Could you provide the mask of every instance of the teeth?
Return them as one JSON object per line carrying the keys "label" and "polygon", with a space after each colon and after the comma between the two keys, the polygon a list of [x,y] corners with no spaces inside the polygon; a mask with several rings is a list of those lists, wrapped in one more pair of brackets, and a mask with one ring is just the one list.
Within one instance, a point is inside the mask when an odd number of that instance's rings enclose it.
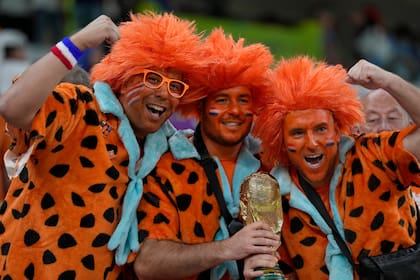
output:
{"label": "teeth", "polygon": [[160,106],[151,104],[150,106],[150,103],[147,107],[150,109],[152,109],[156,111],[161,112],[161,113],[165,111],[165,108]]}

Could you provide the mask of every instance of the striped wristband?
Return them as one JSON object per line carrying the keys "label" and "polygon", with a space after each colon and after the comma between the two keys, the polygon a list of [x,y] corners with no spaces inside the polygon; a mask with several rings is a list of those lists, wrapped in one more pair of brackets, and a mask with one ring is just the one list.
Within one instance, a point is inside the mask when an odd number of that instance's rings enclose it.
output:
{"label": "striped wristband", "polygon": [[82,56],[83,52],[76,46],[71,41],[68,37],[65,37],[64,39],[51,48],[51,52],[58,57],[65,66],[70,70],[77,64],[78,59]]}

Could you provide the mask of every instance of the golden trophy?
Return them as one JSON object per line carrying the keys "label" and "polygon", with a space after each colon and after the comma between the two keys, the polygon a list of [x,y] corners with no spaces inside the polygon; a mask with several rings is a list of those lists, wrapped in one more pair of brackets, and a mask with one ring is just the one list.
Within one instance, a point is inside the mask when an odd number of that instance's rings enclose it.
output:
{"label": "golden trophy", "polygon": [[[248,176],[241,185],[240,196],[240,214],[242,219],[245,224],[250,224],[256,221],[263,221],[269,225],[270,225],[274,233],[280,235],[283,222],[283,217],[281,196],[279,184],[276,179],[269,174],[264,172],[255,172]],[[262,280],[269,279],[277,279],[284,280],[286,279],[284,275],[277,264],[274,268],[261,267],[256,269],[264,271],[264,275],[254,279]]]}

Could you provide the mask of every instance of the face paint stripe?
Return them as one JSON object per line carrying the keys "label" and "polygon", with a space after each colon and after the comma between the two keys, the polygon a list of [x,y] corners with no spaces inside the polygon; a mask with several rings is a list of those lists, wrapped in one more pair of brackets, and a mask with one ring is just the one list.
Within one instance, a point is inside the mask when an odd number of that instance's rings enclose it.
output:
{"label": "face paint stripe", "polygon": [[335,146],[335,142],[328,142],[325,144],[326,146],[327,147]]}
{"label": "face paint stripe", "polygon": [[296,153],[296,149],[292,147],[287,147],[287,149],[289,152]]}
{"label": "face paint stripe", "polygon": [[216,109],[209,109],[209,112],[208,112],[210,116],[218,116],[220,114],[220,110]]}

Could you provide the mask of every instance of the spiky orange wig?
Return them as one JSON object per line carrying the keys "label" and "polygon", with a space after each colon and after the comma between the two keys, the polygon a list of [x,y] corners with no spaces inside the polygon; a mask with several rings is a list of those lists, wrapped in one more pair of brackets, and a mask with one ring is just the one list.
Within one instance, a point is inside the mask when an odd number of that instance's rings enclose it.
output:
{"label": "spiky orange wig", "polygon": [[289,164],[283,139],[283,123],[287,113],[291,111],[311,109],[324,109],[332,112],[339,133],[344,134],[349,134],[352,126],[363,121],[362,107],[355,89],[345,82],[346,74],[346,70],[340,65],[328,65],[324,62],[317,62],[306,56],[301,56],[287,60],[284,59],[279,62],[274,71],[273,82],[273,87],[275,95],[265,108],[257,118],[254,127],[253,134],[262,140],[262,150],[263,148],[262,160],[268,167],[272,167],[276,164]]}
{"label": "spiky orange wig", "polygon": [[189,102],[197,99],[194,95],[194,88],[196,84],[196,77],[201,75],[199,65],[204,62],[197,58],[202,50],[201,35],[196,33],[194,22],[181,19],[172,14],[156,14],[152,12],[147,12],[143,14],[130,14],[131,21],[124,22],[119,26],[121,38],[113,45],[109,54],[104,57],[101,61],[92,68],[91,75],[91,82],[102,81],[108,83],[115,93],[119,93],[123,82],[133,75],[140,73],[142,69],[153,67],[157,67],[163,69],[172,68],[183,72],[185,81],[190,85],[190,89],[181,100],[181,102]]}
{"label": "spiky orange wig", "polygon": [[[238,86],[245,86],[250,89],[254,106],[255,114],[260,109],[271,87],[270,83],[272,74],[270,67],[273,61],[273,56],[267,47],[260,43],[256,43],[245,46],[243,37],[236,42],[232,36],[225,34],[221,28],[217,28],[213,30],[204,43],[203,59],[209,58],[210,60],[205,68],[206,74],[202,76],[201,83],[201,96],[204,98],[211,94],[220,90]],[[183,117],[191,117],[200,120],[200,114],[198,104],[201,100],[190,104],[178,106],[177,110]]]}

